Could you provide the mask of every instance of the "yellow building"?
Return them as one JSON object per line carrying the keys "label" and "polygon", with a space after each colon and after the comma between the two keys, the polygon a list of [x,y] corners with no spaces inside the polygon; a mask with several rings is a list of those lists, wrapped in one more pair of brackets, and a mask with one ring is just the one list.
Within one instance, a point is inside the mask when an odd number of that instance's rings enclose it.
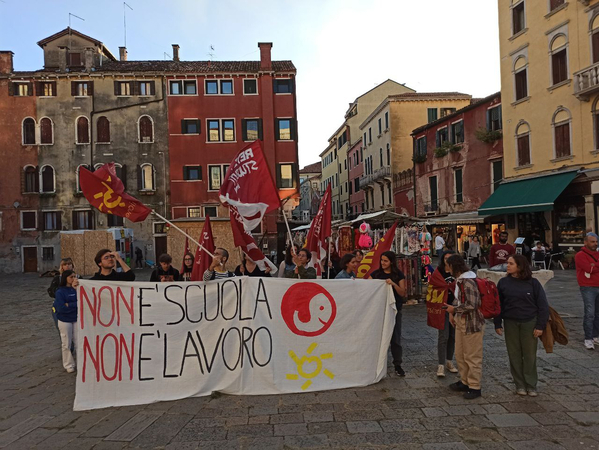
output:
{"label": "yellow building", "polygon": [[358,183],[365,194],[365,211],[375,211],[383,209],[414,216],[413,189],[409,191],[413,196],[404,195],[396,204],[393,189],[393,181],[396,175],[405,174],[413,169],[413,140],[410,132],[420,126],[450,114],[470,104],[472,96],[458,93],[419,93],[412,92],[395,95],[391,95],[384,99],[360,125],[359,128],[364,145],[364,174]]}
{"label": "yellow building", "polygon": [[519,236],[528,238],[529,242],[540,239],[574,250],[580,246],[586,229],[596,230],[597,195],[599,188],[599,125],[599,0],[498,0],[503,114],[504,172],[506,180],[479,210],[479,214],[504,216],[511,239]]}

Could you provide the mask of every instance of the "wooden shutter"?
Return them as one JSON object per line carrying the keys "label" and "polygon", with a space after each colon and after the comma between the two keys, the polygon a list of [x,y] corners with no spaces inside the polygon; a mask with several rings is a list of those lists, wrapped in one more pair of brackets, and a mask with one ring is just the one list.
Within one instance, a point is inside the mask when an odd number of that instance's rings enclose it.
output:
{"label": "wooden shutter", "polygon": [[263,126],[262,119],[258,119],[258,138],[261,140],[263,140]]}
{"label": "wooden shutter", "polygon": [[121,180],[125,189],[127,188],[127,167],[126,165],[122,165],[121,172]]}
{"label": "wooden shutter", "polygon": [[297,122],[295,118],[291,118],[293,119],[290,119],[291,137],[292,140],[296,140],[297,138]]}
{"label": "wooden shutter", "polygon": [[182,119],[181,122],[181,134],[187,134],[186,124],[186,120]]}
{"label": "wooden shutter", "polygon": [[279,119],[275,119],[275,138],[276,140],[280,140],[280,134],[279,123]]}
{"label": "wooden shutter", "polygon": [[33,84],[35,84],[35,96],[39,96],[43,94],[43,85],[41,81],[37,81]]}
{"label": "wooden shutter", "polygon": [[110,124],[108,120],[105,116],[101,116],[97,121],[97,142],[108,143],[110,142]]}
{"label": "wooden shutter", "polygon": [[120,95],[120,85],[118,81],[114,81],[114,95],[116,96]]}
{"label": "wooden shutter", "polygon": [[44,118],[40,120],[41,143],[44,144],[50,144],[53,142],[52,129],[52,124],[50,119],[48,118]]}
{"label": "wooden shutter", "polygon": [[132,95],[140,95],[140,81],[131,81],[130,83],[129,81],[130,87],[130,91]]}
{"label": "wooden shutter", "polygon": [[276,177],[276,185],[280,190],[282,183],[281,168],[281,164],[277,164]]}
{"label": "wooden shutter", "polygon": [[516,92],[516,100],[519,100],[527,96],[527,68],[515,74]]}
{"label": "wooden shutter", "polygon": [[189,180],[189,170],[188,166],[183,166],[183,179],[185,180]]}
{"label": "wooden shutter", "polygon": [[74,81],[71,81],[71,95],[73,96],[77,96],[77,85],[78,83]]}
{"label": "wooden shutter", "polygon": [[142,171],[141,166],[138,165],[137,168],[137,182],[138,190],[142,190],[143,185],[142,184]]}
{"label": "wooden shutter", "polygon": [[593,63],[595,63],[599,62],[599,31],[596,32],[592,34],[592,45]]}
{"label": "wooden shutter", "polygon": [[150,95],[155,95],[155,81],[150,81]]}
{"label": "wooden shutter", "polygon": [[93,96],[94,94],[94,82],[90,80],[91,81],[87,81],[88,89],[88,96]]}
{"label": "wooden shutter", "polygon": [[197,133],[200,134],[201,132],[201,121],[199,120],[195,120],[197,128]]}
{"label": "wooden shutter", "polygon": [[8,95],[10,96],[14,96],[14,94],[15,84],[10,81],[8,83]]}
{"label": "wooden shutter", "polygon": [[57,84],[54,80],[54,82],[51,82],[52,86],[52,96],[57,96]]}
{"label": "wooden shutter", "polygon": [[563,124],[565,125],[556,126],[555,129],[556,158],[564,157],[570,155],[570,124]]}
{"label": "wooden shutter", "polygon": [[242,119],[242,139],[243,141],[247,141],[247,123],[248,119]]}

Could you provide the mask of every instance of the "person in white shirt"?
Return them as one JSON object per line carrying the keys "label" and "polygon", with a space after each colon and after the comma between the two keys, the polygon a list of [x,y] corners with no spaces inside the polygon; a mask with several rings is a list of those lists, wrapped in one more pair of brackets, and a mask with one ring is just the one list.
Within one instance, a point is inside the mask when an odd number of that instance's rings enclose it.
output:
{"label": "person in white shirt", "polygon": [[435,245],[436,255],[439,256],[442,254],[444,246],[445,246],[445,241],[442,236],[442,232],[438,232],[436,237],[435,240]]}

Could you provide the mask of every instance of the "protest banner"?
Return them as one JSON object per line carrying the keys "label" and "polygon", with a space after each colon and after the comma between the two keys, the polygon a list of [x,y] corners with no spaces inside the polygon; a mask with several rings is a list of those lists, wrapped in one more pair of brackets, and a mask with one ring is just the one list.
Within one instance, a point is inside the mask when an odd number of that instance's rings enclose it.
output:
{"label": "protest banner", "polygon": [[369,385],[380,380],[387,373],[387,352],[395,320],[395,303],[391,288],[383,280],[360,280],[300,281],[287,279],[237,277],[219,281],[182,283],[118,282],[81,280],[78,290],[77,382],[74,410],[82,410],[143,404],[209,395],[213,392],[244,395],[308,392]]}

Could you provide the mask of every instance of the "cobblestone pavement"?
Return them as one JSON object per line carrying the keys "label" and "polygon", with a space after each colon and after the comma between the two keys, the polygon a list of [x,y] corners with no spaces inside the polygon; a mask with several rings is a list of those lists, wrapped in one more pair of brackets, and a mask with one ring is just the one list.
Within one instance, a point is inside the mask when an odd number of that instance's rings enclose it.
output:
{"label": "cobblestone pavement", "polygon": [[72,412],[76,377],[62,370],[58,337],[50,316],[50,300],[45,291],[50,279],[29,275],[0,276],[1,334],[0,351],[0,448],[17,449],[119,449],[126,448],[209,449],[382,448],[409,449],[519,449],[536,450],[599,448],[599,350],[587,352],[582,345],[582,304],[573,271],[559,272],[547,286],[550,302],[564,316],[571,338],[569,346],[557,346],[553,355],[539,350],[540,395],[536,398],[514,396],[503,340],[488,327],[485,339],[483,398],[467,401],[446,387],[455,380],[454,374],[441,380],[436,377],[436,331],[426,327],[424,305],[404,308],[405,379],[391,375],[375,385],[363,388],[288,395],[241,397],[221,395],[141,406],[114,408],[84,412]]}

